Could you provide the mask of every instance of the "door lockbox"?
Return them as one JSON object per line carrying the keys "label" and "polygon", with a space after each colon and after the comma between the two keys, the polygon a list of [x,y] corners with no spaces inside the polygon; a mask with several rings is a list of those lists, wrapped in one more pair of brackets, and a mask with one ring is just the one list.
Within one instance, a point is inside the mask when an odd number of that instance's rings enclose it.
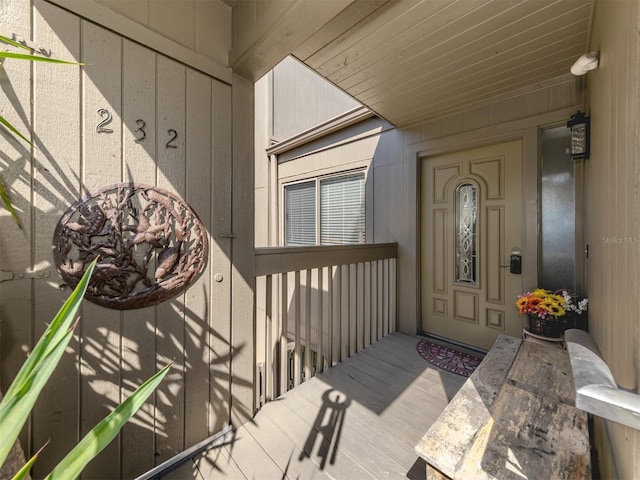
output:
{"label": "door lockbox", "polygon": [[521,274],[522,262],[522,258],[519,252],[513,252],[510,256],[510,263],[509,265],[511,274]]}

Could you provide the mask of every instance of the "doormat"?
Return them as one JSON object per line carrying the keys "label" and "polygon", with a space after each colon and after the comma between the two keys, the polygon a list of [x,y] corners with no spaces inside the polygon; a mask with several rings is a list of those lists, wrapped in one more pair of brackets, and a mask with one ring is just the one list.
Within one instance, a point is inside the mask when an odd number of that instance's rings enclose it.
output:
{"label": "doormat", "polygon": [[437,367],[450,372],[467,377],[471,375],[482,359],[481,357],[457,351],[445,346],[435,344],[425,340],[421,340],[416,347],[418,353],[423,359]]}

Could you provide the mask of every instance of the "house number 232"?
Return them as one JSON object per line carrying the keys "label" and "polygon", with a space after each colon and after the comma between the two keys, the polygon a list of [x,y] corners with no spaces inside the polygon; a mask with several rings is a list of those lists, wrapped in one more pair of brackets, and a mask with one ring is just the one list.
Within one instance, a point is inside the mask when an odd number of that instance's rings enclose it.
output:
{"label": "house number 232", "polygon": [[[96,125],[96,134],[105,133],[109,134],[113,133],[113,129],[105,127],[113,121],[110,111],[102,108],[97,111],[102,120]],[[137,128],[133,131],[136,136],[135,141],[138,143],[142,142],[147,138],[146,123],[143,119],[137,119],[136,122]],[[178,132],[174,129],[167,129],[168,140],[165,145],[165,148],[170,149],[178,148],[177,142]]]}

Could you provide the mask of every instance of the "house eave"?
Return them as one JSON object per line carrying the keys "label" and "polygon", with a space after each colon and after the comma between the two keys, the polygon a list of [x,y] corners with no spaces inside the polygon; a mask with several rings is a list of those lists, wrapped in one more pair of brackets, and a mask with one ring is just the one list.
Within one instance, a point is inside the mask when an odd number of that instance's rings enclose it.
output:
{"label": "house eave", "polygon": [[277,143],[266,149],[267,156],[278,155],[288,151],[334,132],[372,117],[376,114],[364,106],[359,106],[333,118]]}

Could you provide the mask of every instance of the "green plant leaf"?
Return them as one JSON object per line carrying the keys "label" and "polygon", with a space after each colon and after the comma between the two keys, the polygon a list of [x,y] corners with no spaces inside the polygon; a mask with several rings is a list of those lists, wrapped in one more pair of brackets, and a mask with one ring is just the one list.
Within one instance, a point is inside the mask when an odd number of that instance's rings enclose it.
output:
{"label": "green plant leaf", "polygon": [[56,59],[43,56],[2,51],[0,51],[0,59],[5,58],[11,58],[23,60],[34,61],[49,63],[63,64],[76,65],[83,65],[80,63],[74,62]]}
{"label": "green plant leaf", "polygon": [[122,403],[110,414],[97,424],[54,469],[44,480],[77,478],[88,463],[112,441],[124,425],[144,403],[149,396],[157,387],[169,370],[171,365],[167,365],[146,381],[139,387]]}
{"label": "green plant leaf", "polygon": [[46,442],[29,460],[14,476],[12,480],[22,480],[28,478],[29,472],[35,463],[39,455],[44,449],[48,444],[50,442]]}
{"label": "green plant leaf", "polygon": [[17,438],[33,407],[42,389],[50,377],[65,350],[66,345],[73,335],[73,331],[68,331],[63,339],[64,343],[58,342],[58,349],[41,359],[31,371],[29,376],[20,383],[19,388],[13,391],[11,396],[5,396],[0,407],[0,428],[3,433],[3,443],[0,447],[0,464],[4,462],[13,444]]}
{"label": "green plant leaf", "polygon": [[[8,52],[4,51],[0,51],[0,68],[5,58],[11,58],[24,60],[60,64],[83,65],[82,63],[68,61],[50,58],[49,57],[30,54]],[[16,136],[35,148],[34,144],[24,135],[8,121],[4,117],[0,116],[0,123]],[[22,228],[16,213],[3,187],[0,192],[0,196],[18,226]],[[33,51],[33,49],[7,37],[0,35],[0,43],[8,44],[21,49],[29,51]]]}
{"label": "green plant leaf", "polygon": [[37,459],[37,455],[34,455],[14,476],[12,480],[22,480],[28,477],[30,471],[34,464]]}
{"label": "green plant leaf", "polygon": [[95,259],[89,266],[77,286],[43,334],[11,384],[0,404],[0,429],[3,438],[0,444],[0,465],[2,465],[28,417],[39,395],[58,363],[73,335],[72,326],[96,263]]}
{"label": "green plant leaf", "polygon": [[15,210],[11,202],[7,192],[1,179],[0,180],[0,197],[17,225],[22,230],[22,226]]}
{"label": "green plant leaf", "polygon": [[27,50],[31,50],[30,48],[18,42],[8,38],[1,35],[0,36],[0,42],[3,43],[15,46],[16,47]]}
{"label": "green plant leaf", "polygon": [[53,344],[58,342],[66,333],[71,327],[76,317],[77,312],[81,303],[89,283],[90,277],[98,260],[94,260],[87,268],[82,278],[70,296],[60,309],[49,326],[45,331],[34,348],[29,357],[10,386],[5,395],[5,399],[9,396],[16,382],[21,382],[37,364],[40,358],[46,355],[51,349]]}
{"label": "green plant leaf", "polygon": [[31,141],[28,139],[14,127],[11,123],[7,121],[4,117],[0,116],[0,123],[3,125],[16,135],[31,145],[33,145]]}

